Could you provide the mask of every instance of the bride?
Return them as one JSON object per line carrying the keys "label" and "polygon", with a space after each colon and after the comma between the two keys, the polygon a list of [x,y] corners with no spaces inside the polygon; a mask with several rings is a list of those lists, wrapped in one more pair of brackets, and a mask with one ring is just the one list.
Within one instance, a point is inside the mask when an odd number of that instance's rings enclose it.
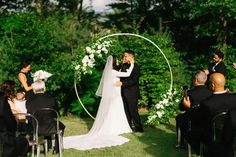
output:
{"label": "bride", "polygon": [[119,80],[119,77],[128,77],[131,73],[133,69],[134,65],[132,59],[130,62],[130,68],[125,72],[119,72],[116,70],[118,63],[117,57],[113,56],[108,56],[107,60],[99,86],[96,95],[101,97],[100,105],[99,106],[95,121],[92,127],[88,133],[83,135],[66,137],[64,139],[64,148],[73,148],[81,150],[86,150],[96,148],[100,148],[113,146],[120,145],[124,143],[130,140],[118,135],[132,132],[127,120],[124,109],[121,94],[120,87],[115,87],[115,82]]}

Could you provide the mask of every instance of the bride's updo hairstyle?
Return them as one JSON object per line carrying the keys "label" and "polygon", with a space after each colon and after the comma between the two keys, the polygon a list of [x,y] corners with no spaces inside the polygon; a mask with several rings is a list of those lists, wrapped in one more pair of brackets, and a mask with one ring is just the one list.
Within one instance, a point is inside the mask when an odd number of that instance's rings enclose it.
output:
{"label": "bride's updo hairstyle", "polygon": [[117,64],[118,59],[117,56],[113,55],[112,54],[113,60],[113,69],[118,71],[119,70],[119,66]]}

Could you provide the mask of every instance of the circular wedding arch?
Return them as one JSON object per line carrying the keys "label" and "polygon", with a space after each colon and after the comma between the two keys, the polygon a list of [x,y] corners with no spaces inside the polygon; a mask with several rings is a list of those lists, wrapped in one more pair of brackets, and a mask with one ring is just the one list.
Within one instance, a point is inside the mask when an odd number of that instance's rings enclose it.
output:
{"label": "circular wedding arch", "polygon": [[[163,52],[154,42],[147,38],[137,34],[129,33],[115,33],[113,34],[107,35],[98,39],[97,41],[101,41],[107,38],[115,36],[131,36],[141,38],[149,42],[155,46],[159,51],[165,59],[168,65],[168,66],[170,73],[170,84],[169,91],[171,91],[173,86],[173,76],[171,67],[169,62],[167,58]],[[93,119],[95,119],[89,112],[84,105],[79,96],[76,83],[76,77],[74,80],[74,86],[76,95],[78,99],[78,100],[83,108],[89,116]]]}

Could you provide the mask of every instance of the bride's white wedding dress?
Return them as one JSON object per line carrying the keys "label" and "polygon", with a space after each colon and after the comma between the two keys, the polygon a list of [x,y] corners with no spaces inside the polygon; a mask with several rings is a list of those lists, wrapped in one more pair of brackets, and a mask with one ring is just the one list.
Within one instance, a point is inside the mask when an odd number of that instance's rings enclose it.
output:
{"label": "bride's white wedding dress", "polygon": [[82,150],[86,150],[95,148],[99,148],[115,146],[120,145],[130,140],[121,136],[120,134],[132,132],[127,120],[125,113],[122,99],[121,94],[121,88],[114,85],[116,81],[118,81],[120,77],[128,77],[132,71],[133,67],[132,63],[130,67],[126,72],[119,72],[115,70],[112,70],[112,56],[109,56],[103,74],[98,90],[96,94],[102,96],[99,107],[94,124],[88,133],[83,135],[66,137],[63,140],[64,144],[64,148],[72,148]]}

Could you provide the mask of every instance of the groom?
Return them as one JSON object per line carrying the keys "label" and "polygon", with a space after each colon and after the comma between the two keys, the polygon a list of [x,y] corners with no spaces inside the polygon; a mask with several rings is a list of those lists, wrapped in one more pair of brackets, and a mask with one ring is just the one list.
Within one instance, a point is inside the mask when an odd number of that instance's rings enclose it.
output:
{"label": "groom", "polygon": [[[140,96],[139,85],[140,68],[139,67],[137,63],[134,63],[134,67],[129,77],[124,77],[119,79],[121,80],[118,82],[117,83],[118,86],[121,86],[121,93],[124,105],[125,112],[130,126],[132,129],[132,123],[133,123],[135,127],[134,131],[139,132],[143,132],[143,129],[138,111],[138,100]],[[126,51],[125,51],[122,57],[123,62],[127,62],[121,66],[121,71],[124,72],[129,68],[129,64],[126,63],[134,62],[134,53],[132,50],[128,50]]]}

